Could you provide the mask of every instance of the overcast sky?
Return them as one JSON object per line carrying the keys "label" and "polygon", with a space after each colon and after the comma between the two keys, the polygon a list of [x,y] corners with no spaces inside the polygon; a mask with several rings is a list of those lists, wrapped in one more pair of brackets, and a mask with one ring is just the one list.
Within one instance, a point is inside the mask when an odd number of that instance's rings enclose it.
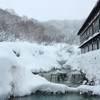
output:
{"label": "overcast sky", "polygon": [[45,21],[53,19],[61,20],[70,19],[70,20],[77,19],[83,19],[87,17],[94,6],[96,4],[97,0],[0,0],[0,7],[4,9],[9,8],[10,10],[10,8],[14,9],[17,14],[21,16],[24,15],[28,16],[29,18],[33,18],[41,21]]}

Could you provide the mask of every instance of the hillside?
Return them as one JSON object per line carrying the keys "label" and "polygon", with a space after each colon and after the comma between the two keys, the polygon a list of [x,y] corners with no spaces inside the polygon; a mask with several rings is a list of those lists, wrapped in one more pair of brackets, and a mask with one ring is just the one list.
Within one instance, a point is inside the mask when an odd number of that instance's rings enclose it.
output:
{"label": "hillside", "polygon": [[68,43],[71,44],[79,44],[79,37],[77,36],[77,32],[84,21],[85,20],[53,20],[45,22],[44,21],[45,27],[46,25],[51,26],[57,29],[58,31],[59,29],[59,33],[57,34],[63,34],[61,35],[65,38],[64,39],[63,41]]}
{"label": "hillside", "polygon": [[0,39],[1,43],[3,41],[25,41],[32,42],[45,43],[49,44],[50,43],[63,43],[65,42],[71,44],[76,44],[80,41],[79,40],[76,34],[76,33],[79,29],[79,28],[81,25],[83,21],[73,20],[74,21],[64,20],[60,21],[55,20],[53,21],[41,22],[32,18],[30,19],[26,16],[21,17],[16,14],[14,10],[10,9],[11,10],[7,9],[7,10],[0,9]]}

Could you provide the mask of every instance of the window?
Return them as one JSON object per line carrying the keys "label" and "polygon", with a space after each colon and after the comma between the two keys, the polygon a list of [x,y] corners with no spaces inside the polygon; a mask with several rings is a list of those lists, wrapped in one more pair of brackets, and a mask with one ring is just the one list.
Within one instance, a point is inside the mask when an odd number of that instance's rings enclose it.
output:
{"label": "window", "polygon": [[92,26],[90,26],[89,31],[91,37],[93,34]]}
{"label": "window", "polygon": [[100,29],[100,13],[99,15],[99,31]]}
{"label": "window", "polygon": [[94,22],[93,26],[94,34],[99,31],[99,16]]}
{"label": "window", "polygon": [[86,32],[84,33],[80,36],[80,40],[81,44],[86,40]]}
{"label": "window", "polygon": [[90,29],[87,29],[86,34],[86,39],[88,39],[90,35],[89,30]]}
{"label": "window", "polygon": [[100,38],[98,42],[99,42],[99,49],[100,47]]}
{"label": "window", "polygon": [[86,52],[88,52],[88,46],[86,44],[85,51]]}
{"label": "window", "polygon": [[89,51],[92,51],[92,44],[93,43],[89,44]]}
{"label": "window", "polygon": [[83,33],[80,37],[80,43],[83,43]]}
{"label": "window", "polygon": [[97,42],[96,40],[93,44],[93,50],[97,50]]}
{"label": "window", "polygon": [[86,40],[87,32],[84,32],[83,41],[85,41]]}
{"label": "window", "polygon": [[84,47],[82,48],[81,49],[81,53],[85,53]]}

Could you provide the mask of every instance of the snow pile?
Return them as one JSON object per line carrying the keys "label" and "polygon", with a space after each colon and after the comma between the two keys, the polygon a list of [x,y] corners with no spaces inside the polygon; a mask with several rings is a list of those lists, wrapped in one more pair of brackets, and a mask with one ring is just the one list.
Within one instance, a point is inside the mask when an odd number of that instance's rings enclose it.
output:
{"label": "snow pile", "polygon": [[[74,88],[71,88],[65,85],[52,83],[48,81],[44,78],[40,76],[32,74],[31,70],[30,72],[30,68],[29,64],[31,64],[33,68],[34,68],[38,69],[43,67],[45,69],[46,65],[48,68],[46,69],[48,69],[53,66],[49,66],[47,65],[51,63],[54,64],[57,66],[56,62],[57,62],[55,55],[57,56],[56,51],[57,53],[58,48],[57,48],[58,46],[52,49],[51,48],[53,47],[49,46],[49,50],[45,45],[43,49],[40,49],[41,46],[37,46],[35,43],[33,47],[33,45],[28,43],[0,43],[0,97],[8,97],[12,95],[15,96],[20,96],[31,95],[29,94],[34,93],[37,91],[43,91],[56,93],[56,92],[60,93],[58,92],[64,93],[68,91],[75,91]],[[39,63],[37,67],[36,64],[38,63]],[[51,52],[53,52],[53,56],[52,54]],[[41,52],[38,51],[42,50],[41,51]],[[44,61],[42,60],[45,59]],[[45,50],[45,54],[44,52]],[[29,70],[28,68],[29,66]],[[50,62],[49,61],[50,59]]]}
{"label": "snow pile", "polygon": [[[35,44],[23,43],[0,43],[0,97],[8,97],[12,95],[15,96],[22,96],[29,95],[38,91],[45,92],[59,93],[74,92],[86,93],[90,93],[93,95],[100,95],[100,85],[97,84],[99,84],[100,74],[99,63],[100,59],[99,55],[100,51],[99,50],[77,56],[77,55],[76,51],[72,53],[71,49],[66,51],[66,45],[65,47],[64,45],[65,49],[60,46],[60,49],[58,49],[60,45],[50,46],[47,47],[42,45],[40,46],[39,46]],[[43,70],[47,70],[51,68],[52,66],[47,65],[51,63],[57,67],[57,63],[59,66],[61,65],[56,62],[59,60],[63,60],[67,59],[66,63],[65,66],[69,65],[73,67],[73,69],[77,69],[81,70],[86,74],[87,78],[91,81],[91,80],[95,81],[95,86],[82,85],[76,88],[69,87],[65,85],[61,84],[52,83],[48,81],[44,78],[40,76],[32,74],[33,73],[29,70],[31,69],[40,70],[38,69],[43,68]],[[69,50],[69,54],[68,52]],[[67,58],[66,57],[67,54]],[[49,61],[50,59],[50,63]]]}
{"label": "snow pile", "polygon": [[82,85],[76,88],[77,93],[78,92],[80,92],[80,94],[82,94],[86,93],[90,95],[100,95],[100,85],[94,86],[84,85]]}
{"label": "snow pile", "polygon": [[19,42],[15,43],[15,42],[10,43],[2,42],[4,43],[0,43],[1,46],[4,47],[8,48],[13,51],[16,55],[17,56],[16,58],[19,63],[26,68],[27,68],[33,71],[33,72],[38,71],[36,72],[41,71],[48,71],[52,69],[53,68],[61,68],[62,64],[63,64],[67,61],[68,61],[69,58],[72,58],[70,57],[78,53],[79,52],[77,48],[77,46],[73,45],[71,46],[66,44],[62,44],[48,45],[48,46],[36,44],[34,44],[36,43],[32,44],[25,42],[19,43],[21,42],[17,43]]}
{"label": "snow pile", "polygon": [[100,50],[96,50],[94,51],[93,51],[83,54],[76,56],[74,56],[70,59],[69,60],[64,66],[70,65],[74,70],[77,69],[75,70],[80,70],[87,75],[86,76],[86,77],[89,81],[90,83],[91,81],[95,83],[93,84],[96,85],[100,84],[100,57],[99,53],[100,55]]}
{"label": "snow pile", "polygon": [[64,91],[70,89],[67,86],[63,85],[59,85],[52,83],[49,82],[45,79],[44,78],[37,75],[33,75],[30,70],[27,69],[21,66],[17,61],[15,54],[9,49],[4,47],[3,49],[3,46],[0,50],[0,97],[3,96],[11,96],[9,95],[18,96],[23,96],[28,95],[37,91],[37,90],[44,91],[56,92],[59,91],[66,92]]}

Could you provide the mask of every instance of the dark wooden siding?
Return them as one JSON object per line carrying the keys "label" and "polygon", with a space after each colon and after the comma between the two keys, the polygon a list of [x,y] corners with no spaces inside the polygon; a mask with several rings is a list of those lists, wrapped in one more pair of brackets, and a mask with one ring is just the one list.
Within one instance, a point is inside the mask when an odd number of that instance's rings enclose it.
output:
{"label": "dark wooden siding", "polygon": [[97,5],[95,5],[95,6],[84,23],[83,26],[82,26],[77,34],[80,35],[80,44],[81,52],[83,53],[88,52],[94,50],[100,49],[100,0],[98,0]]}
{"label": "dark wooden siding", "polygon": [[92,24],[88,26],[88,28],[84,31],[83,29],[83,32],[80,36],[80,43],[82,44],[95,34],[98,32],[99,32],[100,28],[100,13],[95,20],[94,20]]}

